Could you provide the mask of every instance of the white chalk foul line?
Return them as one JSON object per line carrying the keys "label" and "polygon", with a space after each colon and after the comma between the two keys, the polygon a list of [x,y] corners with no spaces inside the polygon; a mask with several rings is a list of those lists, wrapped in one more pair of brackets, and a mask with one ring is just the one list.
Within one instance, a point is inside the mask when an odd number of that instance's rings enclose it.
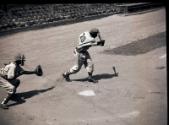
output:
{"label": "white chalk foul line", "polygon": [[165,54],[161,56],[158,58],[161,59],[166,58],[166,54]]}
{"label": "white chalk foul line", "polygon": [[82,91],[78,93],[79,95],[84,96],[95,96],[96,95],[94,91],[92,90],[84,90],[86,91]]}
{"label": "white chalk foul line", "polygon": [[134,111],[127,113],[126,113],[118,116],[121,118],[131,118],[136,117],[141,113],[138,111]]}

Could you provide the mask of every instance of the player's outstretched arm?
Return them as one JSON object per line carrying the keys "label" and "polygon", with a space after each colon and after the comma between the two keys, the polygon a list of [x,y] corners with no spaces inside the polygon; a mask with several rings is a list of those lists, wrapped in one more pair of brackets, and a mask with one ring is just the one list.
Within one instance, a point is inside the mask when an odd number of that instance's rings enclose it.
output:
{"label": "player's outstretched arm", "polygon": [[36,70],[31,71],[23,70],[22,69],[21,74],[36,74],[38,76],[42,76],[43,75],[43,71],[41,65],[39,65],[34,69]]}
{"label": "player's outstretched arm", "polygon": [[97,45],[100,46],[104,46],[105,42],[106,41],[102,39],[100,32],[98,32],[98,35],[99,41],[97,41]]}
{"label": "player's outstretched arm", "polygon": [[21,74],[35,74],[35,71],[28,71],[25,70],[21,71]]}
{"label": "player's outstretched arm", "polygon": [[98,37],[101,42],[102,38],[100,32],[98,32]]}

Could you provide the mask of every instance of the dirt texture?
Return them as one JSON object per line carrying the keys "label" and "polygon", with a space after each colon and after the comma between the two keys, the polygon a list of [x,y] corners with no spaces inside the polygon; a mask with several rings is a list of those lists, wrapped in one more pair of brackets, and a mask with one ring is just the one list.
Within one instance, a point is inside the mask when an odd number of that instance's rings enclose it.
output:
{"label": "dirt texture", "polygon": [[[44,74],[41,78],[35,75],[20,76],[21,83],[17,92],[18,96],[23,98],[26,101],[21,103],[13,101],[9,103],[10,107],[9,110],[4,110],[0,109],[0,124],[3,125],[114,125],[167,125],[167,107],[166,52],[166,12],[165,7],[151,12],[126,16],[118,15],[114,15],[100,19],[87,21],[74,24],[53,27],[16,33],[11,35],[0,36],[0,67],[3,67],[3,64],[9,61],[12,61],[14,56],[18,53],[24,53],[26,57],[26,60],[24,68],[32,70],[39,64],[42,66]],[[68,70],[75,63],[75,58],[73,55],[73,50],[77,44],[77,38],[81,32],[91,29],[91,28],[95,27],[99,28],[102,36],[106,40],[105,47],[94,47],[89,50],[95,65],[94,78],[100,81],[96,84],[93,84],[86,81],[87,73],[83,66],[82,69],[79,73],[71,76],[72,82],[69,83],[64,81],[61,75],[63,72]],[[92,90],[95,94],[95,96],[82,96],[77,93],[86,90]],[[0,99],[2,100],[5,95],[5,91],[0,87]],[[118,77],[114,77],[113,66],[115,66],[116,70],[119,74]]]}

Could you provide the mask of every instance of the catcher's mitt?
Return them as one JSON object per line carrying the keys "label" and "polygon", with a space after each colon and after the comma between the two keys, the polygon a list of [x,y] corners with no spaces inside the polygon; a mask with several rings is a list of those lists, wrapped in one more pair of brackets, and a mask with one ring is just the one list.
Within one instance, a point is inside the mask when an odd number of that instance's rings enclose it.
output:
{"label": "catcher's mitt", "polygon": [[43,75],[43,71],[41,65],[38,65],[35,70],[35,74],[38,76],[42,76]]}
{"label": "catcher's mitt", "polygon": [[97,42],[97,45],[104,46],[105,42],[105,40],[100,40],[102,41]]}

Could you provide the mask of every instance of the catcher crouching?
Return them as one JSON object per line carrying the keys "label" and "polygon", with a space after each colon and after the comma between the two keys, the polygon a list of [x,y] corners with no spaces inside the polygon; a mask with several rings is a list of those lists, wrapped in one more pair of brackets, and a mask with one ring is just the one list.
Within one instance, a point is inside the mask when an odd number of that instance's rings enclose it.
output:
{"label": "catcher crouching", "polygon": [[25,56],[21,54],[19,54],[14,58],[16,59],[13,62],[9,62],[11,63],[5,65],[5,67],[0,69],[0,87],[4,88],[7,92],[8,94],[6,98],[4,98],[0,105],[0,107],[4,109],[8,109],[8,105],[7,104],[12,97],[16,92],[16,90],[19,86],[20,84],[20,80],[16,78],[24,74],[36,74],[38,76],[42,76],[43,74],[43,72],[41,66],[39,65],[34,69],[36,70],[31,71],[27,71],[22,68],[23,65],[24,67],[25,57]]}

